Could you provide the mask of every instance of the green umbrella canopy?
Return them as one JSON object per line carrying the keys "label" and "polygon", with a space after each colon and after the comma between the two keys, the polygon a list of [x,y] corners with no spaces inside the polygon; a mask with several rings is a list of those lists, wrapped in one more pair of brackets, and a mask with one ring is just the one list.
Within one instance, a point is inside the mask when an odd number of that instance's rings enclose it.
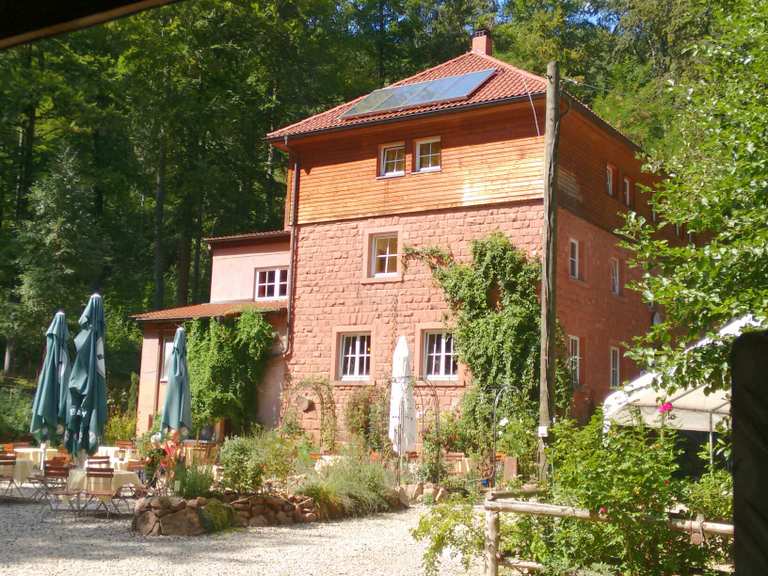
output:
{"label": "green umbrella canopy", "polygon": [[170,368],[168,377],[161,425],[163,429],[168,428],[178,430],[184,435],[192,426],[191,414],[191,402],[189,380],[187,365],[187,359],[186,336],[183,328],[179,327],[176,332],[173,345]]}
{"label": "green umbrella canopy", "polygon": [[78,322],[81,329],[74,341],[77,351],[68,386],[70,404],[67,416],[65,442],[70,453],[77,455],[81,449],[90,454],[95,453],[99,446],[103,435],[107,414],[106,379],[104,348],[105,325],[103,301],[101,295],[93,294]]}
{"label": "green umbrella canopy", "polygon": [[48,440],[55,432],[62,433],[67,414],[68,384],[71,366],[67,345],[69,333],[64,312],[57,312],[54,317],[46,333],[46,351],[42,368],[38,381],[37,388],[32,408],[32,415],[30,431],[39,441]]}

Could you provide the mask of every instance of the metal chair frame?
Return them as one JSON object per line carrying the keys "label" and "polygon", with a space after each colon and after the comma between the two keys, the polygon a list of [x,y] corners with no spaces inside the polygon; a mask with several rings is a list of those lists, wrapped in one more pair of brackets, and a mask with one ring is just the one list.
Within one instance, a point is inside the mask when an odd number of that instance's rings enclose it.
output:
{"label": "metal chair frame", "polygon": [[3,497],[7,497],[12,493],[14,489],[20,498],[26,498],[20,486],[15,480],[14,471],[17,459],[16,454],[0,454],[0,482],[6,481],[7,485],[2,495]]}

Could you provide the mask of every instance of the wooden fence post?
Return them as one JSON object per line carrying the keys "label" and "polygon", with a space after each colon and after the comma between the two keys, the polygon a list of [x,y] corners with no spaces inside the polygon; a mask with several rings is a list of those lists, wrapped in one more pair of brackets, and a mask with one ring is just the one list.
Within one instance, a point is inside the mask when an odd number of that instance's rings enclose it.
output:
{"label": "wooden fence post", "polygon": [[499,529],[499,513],[491,510],[486,510],[486,523],[485,546],[486,555],[485,562],[485,576],[498,576],[498,569]]}

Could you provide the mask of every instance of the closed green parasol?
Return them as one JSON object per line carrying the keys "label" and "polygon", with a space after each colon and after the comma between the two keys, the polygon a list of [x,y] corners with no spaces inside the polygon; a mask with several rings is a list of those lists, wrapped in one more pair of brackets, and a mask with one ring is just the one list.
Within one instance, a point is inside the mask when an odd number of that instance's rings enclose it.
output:
{"label": "closed green parasol", "polygon": [[167,428],[178,430],[183,437],[191,428],[191,402],[189,380],[187,365],[187,359],[186,336],[183,328],[179,326],[175,335],[167,378],[167,384],[161,425],[163,429]]}
{"label": "closed green parasol", "polygon": [[67,414],[68,384],[71,366],[67,345],[69,335],[64,312],[58,312],[54,317],[46,333],[46,351],[42,369],[38,381],[37,388],[32,408],[32,415],[30,431],[39,441],[43,442],[53,438],[54,434],[63,432],[63,427]]}
{"label": "closed green parasol", "polygon": [[104,347],[105,325],[103,301],[101,295],[93,294],[79,320],[81,330],[75,339],[77,352],[68,386],[70,403],[67,416],[65,442],[70,454],[77,455],[82,450],[90,455],[97,451],[103,435],[107,414],[107,406]]}

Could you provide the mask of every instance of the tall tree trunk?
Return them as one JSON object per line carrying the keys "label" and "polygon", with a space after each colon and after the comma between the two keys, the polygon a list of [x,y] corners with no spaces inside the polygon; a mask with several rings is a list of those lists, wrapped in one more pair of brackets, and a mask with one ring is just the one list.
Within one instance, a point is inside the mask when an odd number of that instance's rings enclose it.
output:
{"label": "tall tree trunk", "polygon": [[16,222],[19,223],[26,217],[29,191],[32,181],[32,173],[33,153],[36,125],[36,104],[30,104],[25,113],[25,120],[20,137],[19,148],[19,165],[16,190],[16,201],[15,212]]}
{"label": "tall tree trunk", "polygon": [[163,242],[164,215],[165,193],[165,174],[166,170],[165,143],[165,134],[161,131],[160,136],[158,162],[156,178],[155,205],[154,248],[154,280],[155,284],[154,301],[154,305],[155,309],[162,309],[164,301],[164,265]]}
{"label": "tall tree trunk", "polygon": [[188,304],[189,292],[190,268],[190,252],[191,248],[187,220],[185,215],[177,247],[177,274],[176,297],[176,306],[183,306]]}
{"label": "tall tree trunk", "polygon": [[4,376],[10,376],[13,372],[13,367],[15,359],[15,340],[13,337],[9,337],[6,341],[5,351],[4,355],[3,372]]}
{"label": "tall tree trunk", "polygon": [[197,304],[200,300],[201,270],[201,256],[204,209],[204,197],[202,193],[199,195],[198,210],[196,221],[193,267],[192,284],[192,302]]}

